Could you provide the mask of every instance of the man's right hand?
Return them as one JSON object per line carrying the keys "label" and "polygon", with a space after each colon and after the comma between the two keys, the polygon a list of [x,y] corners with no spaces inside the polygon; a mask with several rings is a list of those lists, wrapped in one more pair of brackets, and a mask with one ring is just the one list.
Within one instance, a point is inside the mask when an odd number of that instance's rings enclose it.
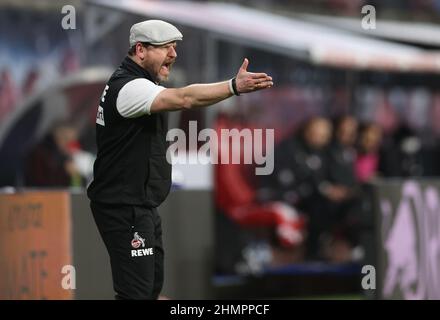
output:
{"label": "man's right hand", "polygon": [[245,58],[242,65],[239,70],[236,76],[236,85],[238,93],[244,93],[251,92],[268,88],[272,87],[273,85],[272,77],[269,76],[265,73],[256,73],[248,72],[247,69],[249,62],[247,58]]}

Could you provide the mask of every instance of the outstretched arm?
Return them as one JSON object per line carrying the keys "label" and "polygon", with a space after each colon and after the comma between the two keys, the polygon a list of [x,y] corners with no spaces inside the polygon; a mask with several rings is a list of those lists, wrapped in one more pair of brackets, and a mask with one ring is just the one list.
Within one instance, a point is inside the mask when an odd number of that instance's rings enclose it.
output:
{"label": "outstretched arm", "polygon": [[[153,102],[150,109],[151,113],[184,109],[189,109],[197,107],[204,107],[214,104],[230,97],[233,95],[230,88],[230,80],[216,83],[202,84],[193,84],[185,87],[173,89],[166,89],[159,93]],[[236,76],[236,86],[238,93],[246,93],[269,88],[273,86],[272,78],[265,73],[254,73],[246,71],[249,63],[248,59],[245,59]]]}

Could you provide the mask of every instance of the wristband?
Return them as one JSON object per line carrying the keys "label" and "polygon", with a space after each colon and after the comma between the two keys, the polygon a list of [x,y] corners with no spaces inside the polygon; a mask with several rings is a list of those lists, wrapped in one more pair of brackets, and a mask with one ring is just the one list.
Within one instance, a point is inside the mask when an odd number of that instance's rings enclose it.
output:
{"label": "wristband", "polygon": [[231,81],[232,91],[234,95],[239,96],[240,96],[240,94],[237,89],[236,84],[236,78],[234,77]]}
{"label": "wristband", "polygon": [[230,79],[228,83],[229,85],[229,89],[232,95],[236,95],[235,94],[232,84],[232,79]]}

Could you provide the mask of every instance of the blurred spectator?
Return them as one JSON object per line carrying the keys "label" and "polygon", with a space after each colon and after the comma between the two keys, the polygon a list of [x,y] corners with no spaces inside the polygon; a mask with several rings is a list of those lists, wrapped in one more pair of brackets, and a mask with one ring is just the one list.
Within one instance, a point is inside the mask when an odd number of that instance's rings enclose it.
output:
{"label": "blurred spectator", "polygon": [[326,148],[331,138],[332,128],[331,124],[327,119],[320,117],[314,117],[305,124],[298,137],[290,137],[280,143],[275,150],[275,168],[273,174],[263,179],[262,183],[271,190],[270,194],[266,191],[266,196],[273,200],[282,201],[299,208],[308,217],[307,244],[307,255],[311,258],[317,258],[319,254],[318,244],[320,235],[331,223],[327,207],[328,201],[326,194],[331,186],[328,180],[328,170],[326,158]]}
{"label": "blurred spectator", "polygon": [[353,252],[359,243],[357,234],[359,224],[357,214],[360,205],[359,200],[360,193],[354,169],[356,157],[355,144],[357,136],[358,122],[354,117],[346,115],[339,118],[335,123],[333,141],[329,145],[332,132],[332,125],[327,119],[320,117],[315,117],[307,122],[297,136],[288,138],[280,143],[275,150],[276,159],[274,174],[264,178],[262,184],[272,192],[265,191],[265,197],[271,200],[283,201],[297,208],[307,216],[307,258],[314,260],[324,260],[341,263],[351,261],[353,257]]}
{"label": "blurred spectator", "polygon": [[334,126],[334,137],[331,145],[329,149],[329,180],[331,184],[327,187],[326,194],[329,201],[329,210],[333,216],[332,228],[326,236],[324,243],[324,253],[327,259],[333,262],[346,262],[352,259],[352,249],[356,247],[359,242],[358,235],[359,219],[358,215],[360,202],[359,199],[361,193],[356,178],[354,170],[355,166],[356,154],[355,143],[357,138],[358,122],[353,116],[345,115],[336,120]]}
{"label": "blurred spectator", "polygon": [[75,160],[75,153],[79,150],[78,137],[78,132],[73,126],[65,122],[57,123],[54,128],[31,152],[27,160],[25,167],[25,177],[26,185],[30,186],[49,187],[73,187],[84,186],[85,180],[81,174],[78,164]]}
{"label": "blurred spectator", "polygon": [[367,182],[373,178],[377,176],[379,167],[379,150],[381,145],[382,137],[382,129],[377,125],[372,123],[368,123],[363,125],[360,130],[359,135],[359,139],[358,152],[355,164],[355,171],[357,179],[362,183]]}
{"label": "blurred spectator", "polygon": [[269,199],[283,201],[292,205],[296,205],[313,194],[320,194],[319,187],[321,183],[326,180],[327,172],[325,157],[325,149],[331,137],[331,125],[329,121],[324,118],[318,117],[314,117],[306,123],[300,131],[298,136],[291,136],[281,141],[274,151],[275,155],[275,166],[274,173],[268,177],[262,176],[263,186],[271,188],[267,190],[260,196],[262,200]]}
{"label": "blurred spectator", "polygon": [[328,197],[337,202],[348,199],[352,196],[352,192],[357,183],[354,171],[354,165],[356,157],[355,143],[357,138],[358,122],[354,117],[346,115],[341,117],[335,121],[334,130],[334,138],[329,149],[329,166],[332,170],[329,170],[329,180],[333,183],[333,188],[329,190]]}

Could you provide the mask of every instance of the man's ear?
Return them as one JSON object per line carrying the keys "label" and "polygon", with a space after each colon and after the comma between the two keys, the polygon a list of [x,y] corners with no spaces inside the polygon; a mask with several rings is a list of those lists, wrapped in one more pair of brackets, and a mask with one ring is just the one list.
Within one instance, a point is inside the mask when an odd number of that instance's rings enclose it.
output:
{"label": "man's ear", "polygon": [[145,53],[146,48],[140,43],[137,43],[136,46],[136,50],[138,57],[142,60],[144,60],[146,52]]}

